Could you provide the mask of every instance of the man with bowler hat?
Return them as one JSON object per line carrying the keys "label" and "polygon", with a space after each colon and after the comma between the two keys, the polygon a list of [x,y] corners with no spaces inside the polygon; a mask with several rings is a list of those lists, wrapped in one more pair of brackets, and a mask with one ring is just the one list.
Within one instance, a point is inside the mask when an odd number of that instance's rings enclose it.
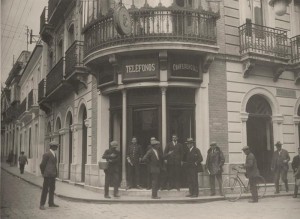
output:
{"label": "man with bowler hat", "polygon": [[199,193],[198,178],[198,172],[199,172],[203,171],[201,162],[203,161],[203,158],[199,149],[195,147],[195,143],[193,139],[192,138],[188,138],[186,142],[188,148],[183,160],[186,166],[187,170],[187,180],[189,189],[189,193],[186,197],[198,197]]}
{"label": "man with bowler hat", "polygon": [[[295,181],[298,179],[299,181],[300,177],[300,146],[298,149],[298,155],[297,155],[294,157],[291,166],[292,164],[292,168],[294,172],[295,177]],[[297,198],[298,192],[298,187],[300,187],[296,184],[296,181],[295,183],[295,185],[293,198]]]}
{"label": "man with bowler hat", "polygon": [[142,160],[143,162],[147,162],[149,166],[151,175],[152,183],[152,199],[160,199],[157,194],[158,193],[159,185],[159,176],[161,172],[162,164],[162,154],[160,148],[160,142],[155,140],[154,142],[154,140],[150,143],[152,143],[152,148],[148,150]]}
{"label": "man with bowler hat", "polygon": [[242,166],[245,170],[246,168],[246,176],[249,180],[250,190],[252,197],[251,201],[250,199],[249,202],[252,203],[257,203],[258,201],[257,181],[257,177],[260,176],[259,171],[257,167],[257,162],[255,157],[253,153],[250,152],[250,148],[247,146],[246,146],[242,148],[242,149],[246,156],[246,160],[244,165]]}
{"label": "man with bowler hat", "polygon": [[120,197],[118,193],[119,181],[120,158],[120,153],[118,149],[118,143],[117,141],[113,141],[111,142],[110,143],[110,148],[105,151],[102,157],[104,160],[105,158],[108,163],[108,167],[104,170],[105,174],[105,192],[104,197],[107,198],[111,198],[109,195],[109,185],[112,184],[114,188],[114,197],[118,198],[119,197]]}
{"label": "man with bowler hat", "polygon": [[127,152],[128,172],[129,185],[128,188],[129,189],[136,186],[136,188],[140,189],[140,163],[142,156],[142,150],[140,145],[138,144],[137,143],[137,139],[138,138],[134,137],[132,139],[132,144],[129,145]]}
{"label": "man with bowler hat", "polygon": [[44,207],[46,200],[48,192],[49,192],[49,199],[48,201],[49,207],[60,207],[54,203],[54,198],[55,184],[57,173],[57,156],[55,152],[59,146],[58,142],[52,141],[49,144],[50,150],[46,152],[43,156],[42,161],[40,165],[41,174],[43,175],[44,179],[41,197],[40,202],[40,209],[45,211],[45,207]]}
{"label": "man with bowler hat", "polygon": [[278,194],[279,192],[279,182],[280,176],[285,185],[286,192],[290,191],[289,190],[288,186],[287,173],[289,168],[288,163],[290,161],[290,157],[288,152],[284,149],[282,149],[282,145],[280,141],[278,141],[275,145],[277,149],[273,154],[271,165],[271,170],[274,171],[275,175],[275,190],[276,188],[275,194]]}
{"label": "man with bowler hat", "polygon": [[218,182],[220,195],[222,195],[222,178],[223,166],[225,162],[225,159],[223,153],[219,147],[218,147],[216,142],[211,142],[210,147],[207,153],[206,166],[207,171],[208,171],[210,182],[211,196],[214,196],[215,194],[215,178],[216,178]]}

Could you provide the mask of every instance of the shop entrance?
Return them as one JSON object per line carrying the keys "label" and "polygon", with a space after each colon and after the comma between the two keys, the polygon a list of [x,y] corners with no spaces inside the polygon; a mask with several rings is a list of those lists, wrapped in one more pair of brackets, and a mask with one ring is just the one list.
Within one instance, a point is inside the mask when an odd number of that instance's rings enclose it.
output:
{"label": "shop entrance", "polygon": [[272,157],[274,151],[272,119],[272,113],[271,108],[269,104],[262,96],[258,95],[253,95],[249,100],[246,107],[246,111],[249,113],[249,117],[247,121],[247,143],[251,151],[255,156],[257,160],[257,164],[261,175],[265,178],[267,182],[273,182],[273,175],[270,170]]}

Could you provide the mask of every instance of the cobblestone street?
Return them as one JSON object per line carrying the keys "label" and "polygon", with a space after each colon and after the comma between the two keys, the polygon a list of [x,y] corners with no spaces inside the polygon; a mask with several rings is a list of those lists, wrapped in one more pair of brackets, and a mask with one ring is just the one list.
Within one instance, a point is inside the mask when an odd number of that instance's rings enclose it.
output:
{"label": "cobblestone street", "polygon": [[248,218],[281,219],[285,218],[294,219],[299,218],[300,212],[300,198],[294,199],[290,197],[266,198],[262,200],[257,204],[251,204],[244,200],[232,203],[225,201],[221,201],[196,204],[110,204],[100,204],[71,202],[55,197],[55,202],[61,207],[53,209],[48,208],[44,211],[39,210],[39,202],[41,191],[40,189],[27,183],[20,179],[2,171],[1,182],[2,190],[1,199],[1,218],[11,218],[15,219],[22,218],[70,218],[74,219],[89,218],[99,218],[103,219],[122,218],[157,219],[174,218],[208,218],[212,219],[216,218]]}

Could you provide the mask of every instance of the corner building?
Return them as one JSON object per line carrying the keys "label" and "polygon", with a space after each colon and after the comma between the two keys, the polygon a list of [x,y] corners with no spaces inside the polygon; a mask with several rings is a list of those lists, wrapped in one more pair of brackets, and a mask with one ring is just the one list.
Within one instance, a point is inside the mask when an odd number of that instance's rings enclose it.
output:
{"label": "corner building", "polygon": [[[225,173],[230,173],[232,164],[245,162],[241,147],[248,144],[258,160],[258,166],[263,176],[271,183],[270,161],[274,148],[274,142],[280,140],[293,157],[299,144],[300,99],[299,74],[299,19],[299,1],[292,1],[285,16],[277,17],[267,1],[255,0],[246,1],[225,0],[218,3],[204,0],[127,0],[121,1],[126,8],[118,7],[118,1],[83,1],[51,1],[41,16],[41,37],[48,46],[44,48],[48,58],[48,71],[39,86],[39,105],[46,113],[46,141],[57,139],[62,145],[60,152],[59,177],[65,180],[90,186],[102,187],[104,183],[104,172],[98,169],[98,163],[111,140],[118,140],[122,154],[122,170],[121,185],[126,186],[126,166],[125,151],[134,135],[145,152],[151,136],[160,140],[164,148],[174,132],[182,143],[189,137],[193,137],[205,160],[210,141],[216,141],[226,156]],[[199,185],[204,188],[208,187],[208,175],[202,172],[199,176]],[[64,20],[58,19],[63,15]]]}

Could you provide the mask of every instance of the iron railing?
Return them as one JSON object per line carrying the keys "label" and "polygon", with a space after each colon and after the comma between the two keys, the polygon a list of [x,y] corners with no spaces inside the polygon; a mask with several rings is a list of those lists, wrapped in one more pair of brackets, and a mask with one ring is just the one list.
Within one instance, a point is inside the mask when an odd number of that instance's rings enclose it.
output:
{"label": "iron railing", "polygon": [[41,101],[45,96],[45,79],[43,79],[39,82],[38,87],[38,101]]}
{"label": "iron railing", "polygon": [[23,114],[27,109],[26,107],[27,103],[27,98],[25,98],[21,103],[19,107],[19,116]]}
{"label": "iron railing", "polygon": [[298,36],[295,36],[290,39],[291,49],[291,61],[292,63],[296,63],[300,62],[300,35],[296,35]]}
{"label": "iron railing", "polygon": [[83,31],[85,37],[84,46],[84,55],[86,56],[90,53],[99,49],[112,46],[124,44],[140,42],[163,41],[186,42],[210,44],[215,45],[216,43],[216,21],[219,16],[215,13],[202,10],[178,8],[174,6],[164,7],[159,6],[154,8],[149,7],[140,9],[129,9],[131,19],[132,33],[128,36],[122,36],[118,34],[115,28],[113,16],[112,13],[99,19],[86,26]]}
{"label": "iron railing", "polygon": [[58,5],[60,1],[61,0],[50,0],[48,1],[49,13],[50,17],[53,13],[55,9]]}
{"label": "iron railing", "polygon": [[58,85],[62,83],[64,72],[64,58],[61,58],[58,62],[51,70],[48,74],[46,78],[46,96],[48,96],[54,89],[58,87]]}
{"label": "iron railing", "polygon": [[81,41],[75,41],[69,48],[66,52],[65,55],[65,77],[67,77],[71,75],[75,70],[76,67],[79,66],[83,66],[83,42]]}
{"label": "iron railing", "polygon": [[239,27],[240,45],[240,52],[242,55],[250,52],[265,55],[286,59],[290,59],[290,47],[288,43],[287,31],[268,27],[251,23],[248,19],[245,24]]}
{"label": "iron railing", "polygon": [[45,7],[40,17],[40,33],[41,33],[45,25],[48,24],[48,9],[49,8]]}

